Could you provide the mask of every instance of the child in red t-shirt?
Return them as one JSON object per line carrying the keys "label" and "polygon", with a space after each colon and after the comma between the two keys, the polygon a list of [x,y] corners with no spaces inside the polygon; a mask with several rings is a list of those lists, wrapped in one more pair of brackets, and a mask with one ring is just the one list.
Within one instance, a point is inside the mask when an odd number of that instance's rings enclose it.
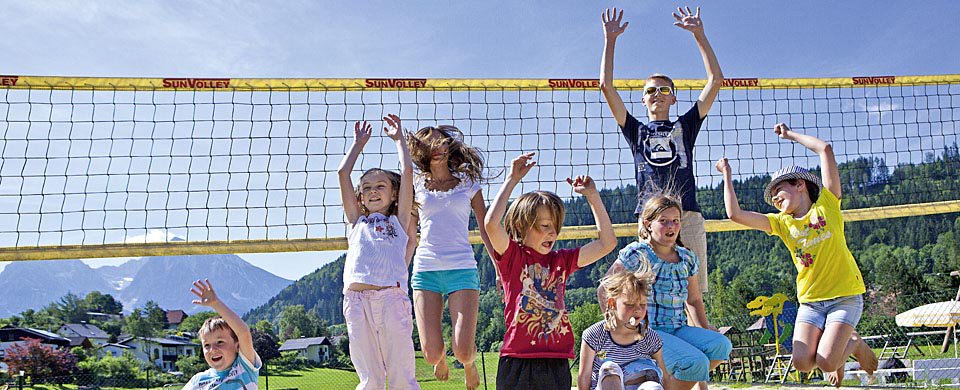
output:
{"label": "child in red t-shirt", "polygon": [[574,358],[574,336],[564,304],[566,282],[575,270],[593,263],[612,251],[616,245],[616,239],[611,222],[594,182],[589,176],[578,176],[574,179],[567,179],[575,192],[585,196],[596,221],[599,238],[579,248],[552,250],[564,220],[564,204],[554,192],[538,191],[523,194],[507,208],[509,197],[514,188],[536,163],[532,160],[534,153],[526,153],[513,160],[511,169],[484,221],[489,238],[495,252],[493,256],[501,273],[505,297],[505,313],[506,331],[501,349],[497,381],[497,389],[570,389],[572,384],[568,359]]}

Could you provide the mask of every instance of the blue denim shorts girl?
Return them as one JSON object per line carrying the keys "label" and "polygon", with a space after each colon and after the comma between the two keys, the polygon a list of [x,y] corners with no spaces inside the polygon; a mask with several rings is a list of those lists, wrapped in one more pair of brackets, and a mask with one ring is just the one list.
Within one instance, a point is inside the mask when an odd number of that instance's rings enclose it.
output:
{"label": "blue denim shorts girl", "polygon": [[856,327],[861,317],[863,309],[863,304],[862,295],[853,295],[821,301],[805,303],[801,303],[797,313],[796,321],[811,324],[822,330],[824,329],[826,325],[835,322],[840,322],[851,326]]}

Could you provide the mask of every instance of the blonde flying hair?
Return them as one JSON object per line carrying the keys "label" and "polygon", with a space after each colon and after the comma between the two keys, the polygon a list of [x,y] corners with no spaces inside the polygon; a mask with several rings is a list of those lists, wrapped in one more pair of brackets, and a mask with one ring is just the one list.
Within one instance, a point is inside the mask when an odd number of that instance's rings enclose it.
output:
{"label": "blonde flying hair", "polygon": [[238,341],[238,337],[233,330],[225,320],[221,317],[216,317],[212,318],[209,318],[203,323],[198,332],[198,336],[203,340],[204,336],[217,330],[225,329],[229,331],[230,334],[234,341]]}
{"label": "blonde flying hair", "polygon": [[509,207],[506,213],[504,221],[504,227],[511,240],[518,242],[522,242],[526,231],[536,223],[537,217],[537,210],[541,205],[546,207],[550,210],[558,235],[563,224],[565,210],[563,202],[556,194],[546,191],[534,191],[522,195],[515,200]]}
{"label": "blonde flying hair", "polygon": [[[653,282],[654,274],[650,271],[649,262],[645,266],[643,263],[638,271],[634,271],[624,270],[607,276],[600,280],[600,284],[606,295],[607,299],[616,299],[621,296],[634,296],[639,299],[648,295]],[[611,305],[607,304],[603,314],[604,318],[604,328],[608,331],[613,331],[619,326],[615,313],[615,305]],[[643,325],[641,331],[641,336],[645,336],[649,323],[649,316],[645,315]]]}
{"label": "blonde flying hair", "polygon": [[[651,197],[645,202],[638,223],[638,237],[642,240],[650,240],[650,230],[644,224],[644,222],[651,222],[655,220],[666,210],[672,208],[676,208],[682,215],[683,211],[682,206],[682,202],[677,198],[671,195],[663,194],[659,194]],[[678,246],[684,246],[681,241],[678,234],[676,244]]]}
{"label": "blonde flying hair", "polygon": [[[441,125],[437,126],[428,126],[420,129],[407,138],[408,145],[413,163],[423,176],[430,178],[430,165],[433,150],[444,145],[448,145],[448,169],[453,173],[464,175],[470,181],[478,183],[485,179],[483,175],[484,160],[479,150],[466,144],[463,139],[464,135],[458,128],[450,125]],[[439,135],[438,140],[427,141],[435,134]]]}

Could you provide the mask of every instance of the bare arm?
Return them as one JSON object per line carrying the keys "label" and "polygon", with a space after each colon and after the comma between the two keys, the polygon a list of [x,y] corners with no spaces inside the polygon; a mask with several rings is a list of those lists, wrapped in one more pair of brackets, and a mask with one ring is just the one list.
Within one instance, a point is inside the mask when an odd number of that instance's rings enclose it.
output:
{"label": "bare arm", "polygon": [[596,353],[587,343],[586,341],[581,339],[581,343],[579,365],[577,381],[577,389],[591,389],[591,380],[593,368],[593,363]]}
{"label": "bare arm", "polygon": [[770,233],[772,229],[768,219],[765,215],[755,212],[742,210],[739,205],[732,180],[732,170],[729,165],[727,158],[723,157],[714,165],[721,174],[722,172],[724,183],[724,201],[726,213],[731,220],[742,225],[758,230]]}
{"label": "bare arm", "polygon": [[696,42],[703,61],[707,76],[707,80],[704,88],[698,98],[697,104],[700,117],[703,118],[707,115],[722,85],[723,79],[723,75],[715,54],[705,34],[703,25],[700,15],[700,8],[697,7],[695,15],[688,6],[685,13],[683,9],[678,7],[679,14],[675,13],[673,15],[676,20],[675,25],[693,33]]}
{"label": "bare arm", "polygon": [[511,169],[506,178],[484,219],[484,226],[492,247],[496,254],[503,254],[508,247],[510,238],[501,222],[506,211],[510,195],[515,187],[536,163],[533,159],[534,152],[529,152],[521,155],[512,161]]}
{"label": "bare arm", "polygon": [[775,126],[774,130],[777,135],[784,139],[793,141],[799,143],[808,149],[818,154],[820,158],[822,172],[821,174],[824,187],[834,194],[838,199],[842,198],[842,190],[838,167],[833,150],[832,145],[814,136],[798,133],[792,130],[785,124],[780,123]]}
{"label": "bare arm", "polygon": [[705,309],[702,297],[702,293],[699,286],[699,275],[695,275],[687,278],[688,282],[688,296],[686,302],[687,310],[692,317],[694,326],[706,329],[712,329],[708,321],[705,313]]}
{"label": "bare arm", "polygon": [[384,127],[385,134],[395,142],[397,146],[401,172],[401,181],[398,196],[398,206],[397,217],[401,225],[405,230],[410,223],[413,200],[413,172],[411,156],[409,151],[400,119],[397,115],[389,114],[383,118],[387,123],[389,127]]}
{"label": "bare arm", "polygon": [[616,41],[619,35],[623,33],[629,24],[629,22],[621,24],[623,12],[615,8],[606,10],[602,15],[602,20],[604,29],[605,45],[601,63],[600,88],[616,121],[621,127],[625,125],[627,111],[624,102],[615,87],[613,78],[614,56]]}
{"label": "bare arm", "polygon": [[478,230],[484,245],[486,251],[491,260],[494,267],[496,278],[496,285],[499,293],[501,290],[501,276],[496,261],[493,260],[493,246],[487,233],[484,221],[485,221],[487,210],[481,189],[475,194],[471,201],[471,205],[478,223]]}
{"label": "bare arm", "polygon": [[198,280],[194,282],[191,292],[199,298],[192,301],[195,304],[210,307],[218,313],[230,327],[238,339],[240,352],[249,362],[254,363],[257,357],[257,354],[254,348],[251,332],[249,326],[231,309],[221,300],[217,296],[209,280],[205,279],[202,281]]}
{"label": "bare arm", "polygon": [[406,264],[409,266],[415,253],[416,247],[418,246],[419,238],[417,232],[419,220],[419,216],[417,212],[412,212],[411,218],[409,222],[409,226],[405,229],[409,238],[405,253]]}
{"label": "bare arm", "polygon": [[578,267],[582,268],[595,262],[611,252],[616,246],[616,238],[611,221],[594,182],[590,176],[578,176],[574,179],[566,179],[573,187],[574,191],[585,196],[593,214],[596,224],[598,232],[598,240],[592,241],[580,248],[578,259]]}
{"label": "bare arm", "polygon": [[338,169],[338,174],[341,197],[345,215],[347,219],[348,226],[352,226],[359,219],[361,212],[351,177],[351,173],[355,165],[356,161],[370,137],[372,130],[372,126],[365,121],[361,122],[355,122],[354,140],[349,150],[342,160]]}
{"label": "bare arm", "polygon": [[[661,380],[661,384],[663,384],[665,389],[673,390],[665,386],[668,383],[674,383],[672,376],[665,366],[665,362],[663,358],[663,349],[661,349],[652,355],[652,356],[657,363],[664,377]],[[649,331],[653,331],[651,328]]]}
{"label": "bare arm", "polygon": [[[603,286],[598,286],[597,291],[598,304],[599,304],[601,312],[605,310],[607,306],[607,297]],[[620,260],[615,260],[613,264],[609,268],[604,277],[606,277],[617,273],[626,270],[626,268]]]}

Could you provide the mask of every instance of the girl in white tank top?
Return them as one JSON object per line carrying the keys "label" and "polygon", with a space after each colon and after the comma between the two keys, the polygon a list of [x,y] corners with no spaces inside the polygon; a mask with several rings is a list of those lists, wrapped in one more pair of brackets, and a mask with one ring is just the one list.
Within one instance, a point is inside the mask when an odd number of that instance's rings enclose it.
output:
{"label": "girl in white tank top", "polygon": [[372,134],[372,126],[365,121],[355,123],[353,144],[341,162],[338,172],[341,195],[348,228],[348,248],[343,276],[344,286],[343,313],[346,321],[350,346],[350,356],[361,382],[359,388],[385,388],[389,376],[390,388],[419,389],[415,376],[415,361],[412,333],[411,305],[407,293],[407,279],[408,259],[405,255],[408,239],[407,230],[413,206],[412,164],[399,117],[391,114],[384,118],[388,126],[383,132],[396,143],[400,159],[401,173],[375,168],[364,171],[358,187],[354,188],[351,176],[357,158]]}

